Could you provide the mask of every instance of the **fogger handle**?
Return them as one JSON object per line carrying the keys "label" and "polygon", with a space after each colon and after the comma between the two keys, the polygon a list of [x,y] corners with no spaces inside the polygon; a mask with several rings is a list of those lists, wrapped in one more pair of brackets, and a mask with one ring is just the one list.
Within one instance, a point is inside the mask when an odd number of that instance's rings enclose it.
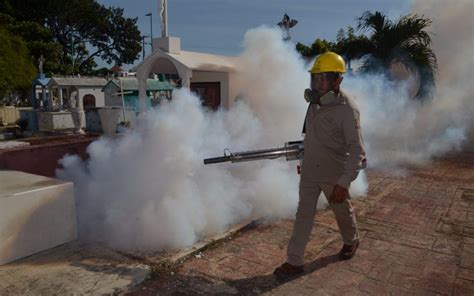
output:
{"label": "fogger handle", "polygon": [[223,156],[221,157],[217,157],[204,159],[204,164],[212,164],[226,162],[231,161],[231,157],[229,156]]}

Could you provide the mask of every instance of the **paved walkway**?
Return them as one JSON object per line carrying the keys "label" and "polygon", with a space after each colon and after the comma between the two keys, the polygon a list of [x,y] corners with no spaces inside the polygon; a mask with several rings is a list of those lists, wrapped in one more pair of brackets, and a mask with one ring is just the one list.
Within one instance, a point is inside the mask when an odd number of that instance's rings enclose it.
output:
{"label": "paved walkway", "polygon": [[337,254],[342,244],[332,212],[322,210],[317,214],[316,223],[305,257],[305,274],[288,282],[277,282],[272,275],[273,269],[284,261],[287,243],[292,229],[292,220],[286,220],[270,225],[260,226],[240,232],[224,241],[209,246],[206,250],[175,266],[159,266],[154,268],[152,278],[134,290],[130,295],[360,295],[474,295],[474,153],[464,153],[437,160],[426,166],[410,168],[405,174],[368,170],[369,192],[367,197],[354,201],[362,238],[359,250],[353,260],[341,262],[337,260]]}
{"label": "paved walkway", "polygon": [[150,267],[102,246],[91,246],[74,242],[4,265],[0,266],[0,295],[35,295],[109,295],[126,291],[132,287],[144,281],[150,273]]}

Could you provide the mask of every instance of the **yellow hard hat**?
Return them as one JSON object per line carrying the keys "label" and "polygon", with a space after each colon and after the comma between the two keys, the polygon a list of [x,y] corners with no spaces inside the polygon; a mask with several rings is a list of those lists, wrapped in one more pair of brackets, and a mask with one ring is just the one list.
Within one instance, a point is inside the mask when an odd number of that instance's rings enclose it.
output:
{"label": "yellow hard hat", "polygon": [[316,59],[311,70],[309,72],[314,74],[328,72],[346,73],[345,66],[345,62],[341,56],[333,52],[326,52],[319,55]]}

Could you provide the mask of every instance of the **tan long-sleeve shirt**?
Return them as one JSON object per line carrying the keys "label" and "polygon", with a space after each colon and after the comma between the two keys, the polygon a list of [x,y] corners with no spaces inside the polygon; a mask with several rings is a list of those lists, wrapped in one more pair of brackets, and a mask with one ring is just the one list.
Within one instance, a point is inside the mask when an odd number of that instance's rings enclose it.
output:
{"label": "tan long-sleeve shirt", "polygon": [[344,187],[348,188],[350,184],[357,176],[360,170],[366,167],[365,151],[363,145],[363,139],[361,133],[359,112],[354,102],[344,92],[339,92],[333,99],[328,102],[322,101],[321,106],[314,104],[310,104],[306,117],[306,132],[304,142],[304,154],[302,166],[301,182],[306,183],[311,182],[324,182],[338,184]]}

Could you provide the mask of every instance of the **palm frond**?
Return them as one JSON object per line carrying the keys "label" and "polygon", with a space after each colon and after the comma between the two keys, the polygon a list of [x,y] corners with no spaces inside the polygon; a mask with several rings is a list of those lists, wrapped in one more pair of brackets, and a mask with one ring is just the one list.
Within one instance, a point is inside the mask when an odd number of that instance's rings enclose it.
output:
{"label": "palm frond", "polygon": [[391,22],[386,16],[381,13],[377,11],[374,13],[369,12],[371,11],[365,11],[361,17],[357,18],[358,23],[357,25],[357,29],[360,30],[364,31],[368,30],[372,30],[372,33],[376,33],[385,31],[386,30],[391,26]]}
{"label": "palm frond", "polygon": [[[431,39],[430,34],[425,30],[432,24],[431,20],[422,16],[415,14],[411,14],[401,17],[397,22],[391,22],[386,16],[379,12],[372,13],[367,11],[358,20],[358,30],[370,31],[369,41],[374,45],[364,54],[370,54],[371,57],[366,60],[361,69],[363,72],[376,72],[387,73],[393,61],[398,60],[403,62],[407,65],[413,65],[420,74],[420,89],[416,97],[417,99],[429,98],[432,90],[435,85],[435,75],[437,67],[437,62],[436,57],[431,48]],[[360,54],[364,53],[361,49]]]}

